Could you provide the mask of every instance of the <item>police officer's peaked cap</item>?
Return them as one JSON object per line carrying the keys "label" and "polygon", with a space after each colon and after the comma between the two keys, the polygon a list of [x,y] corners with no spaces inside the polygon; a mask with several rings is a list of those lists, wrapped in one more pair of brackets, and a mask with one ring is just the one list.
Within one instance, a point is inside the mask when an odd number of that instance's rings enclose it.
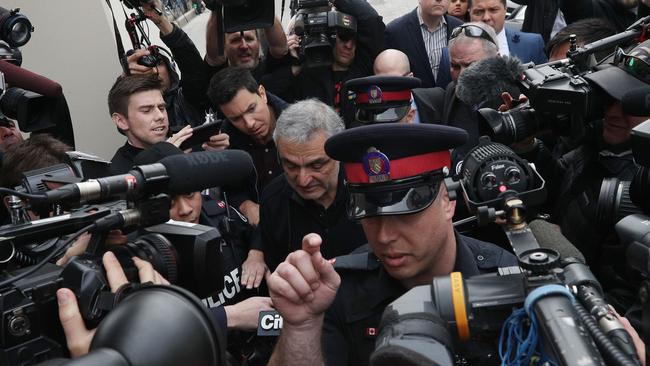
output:
{"label": "police officer's peaked cap", "polygon": [[348,92],[349,99],[354,102],[355,110],[355,120],[362,123],[387,122],[396,122],[400,120],[409,112],[412,98],[410,90],[421,87],[421,83],[420,79],[414,77],[398,76],[370,76],[361,78],[352,79],[346,82],[345,86]]}
{"label": "police officer's peaked cap", "polygon": [[430,205],[436,197],[438,184],[451,169],[451,157],[450,150],[465,143],[468,137],[467,133],[461,129],[442,125],[420,124],[402,124],[389,123],[364,126],[347,130],[330,137],[325,144],[325,152],[334,159],[342,162],[350,195],[350,206],[349,215],[353,218],[361,218],[370,216],[414,213],[424,209]]}

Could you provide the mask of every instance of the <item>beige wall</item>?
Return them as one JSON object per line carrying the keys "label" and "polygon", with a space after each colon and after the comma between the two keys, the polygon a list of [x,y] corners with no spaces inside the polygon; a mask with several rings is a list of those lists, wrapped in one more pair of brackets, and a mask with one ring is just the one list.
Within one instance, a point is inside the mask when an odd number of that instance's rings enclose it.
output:
{"label": "beige wall", "polygon": [[[8,8],[20,7],[22,13],[28,17],[34,26],[35,30],[29,43],[21,48],[23,55],[23,67],[59,82],[62,86],[69,106],[73,122],[77,149],[110,159],[117,148],[124,143],[125,138],[117,132],[108,114],[107,103],[107,93],[115,79],[121,72],[116,53],[113,30],[104,0],[4,0],[1,6]],[[115,0],[113,4],[119,26],[123,27],[124,16],[119,5],[119,1]],[[123,34],[126,49],[132,48],[125,32],[121,30]],[[152,35],[157,39],[157,30],[152,25]]]}

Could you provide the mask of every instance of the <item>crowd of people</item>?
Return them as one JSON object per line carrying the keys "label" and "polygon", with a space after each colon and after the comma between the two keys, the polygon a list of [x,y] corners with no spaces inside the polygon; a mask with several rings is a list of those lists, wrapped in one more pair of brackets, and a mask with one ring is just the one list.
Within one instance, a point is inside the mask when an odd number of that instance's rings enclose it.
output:
{"label": "crowd of people", "polygon": [[[331,29],[331,63],[317,67],[307,66],[294,19],[285,30],[277,16],[270,27],[225,34],[219,5],[206,4],[212,13],[206,28],[206,55],[201,55],[186,32],[157,12],[161,0],[142,2],[144,14],[155,24],[173,59],[160,54],[158,64],[150,68],[139,61],[151,51],[138,49],[127,57],[129,74],[119,75],[107,94],[110,117],[126,143],[116,149],[107,174],[126,174],[134,165],[152,164],[168,156],[200,151],[244,150],[252,157],[253,173],[238,184],[172,196],[170,219],[216,227],[223,235],[224,279],[224,289],[202,301],[228,336],[228,349],[235,364],[310,365],[369,365],[384,308],[410,289],[431,283],[433,278],[459,271],[466,278],[519,264],[504,238],[484,230],[459,231],[452,223],[469,215],[446,182],[459,173],[465,154],[478,145],[482,131],[478,108],[506,110],[528,101],[518,88],[494,90],[490,96],[469,105],[458,90],[478,87],[466,76],[484,77],[488,84],[502,75],[492,75],[484,65],[497,58],[537,64],[566,59],[573,41],[578,47],[619,33],[650,12],[645,0],[515,1],[528,6],[521,31],[506,23],[506,0],[425,0],[387,24],[367,0],[331,0],[333,8],[356,19],[356,29]],[[598,198],[602,181],[607,178],[630,180],[638,168],[631,155],[630,130],[649,118],[624,113],[620,102],[626,91],[650,83],[650,41],[595,52],[593,72],[585,77],[603,102],[578,135],[567,125],[562,133],[544,131],[511,144],[513,151],[534,164],[547,183],[548,199],[536,212],[544,213],[582,253],[619,313],[626,314],[641,335],[631,326],[626,327],[636,342],[640,363],[645,364],[644,335],[634,314],[639,273],[631,273],[625,262],[625,247],[616,236],[613,225],[597,224]],[[5,188],[20,185],[23,173],[63,162],[71,147],[45,134],[24,139],[14,121],[0,120],[1,182]],[[74,293],[63,288],[57,292],[61,320],[73,358],[88,352],[93,333],[82,322]],[[495,339],[453,345],[458,364],[500,364]],[[260,311],[275,309],[283,316],[283,327],[278,340],[254,337]],[[205,120],[206,113],[224,120],[220,131],[189,150],[179,148]],[[167,283],[146,261],[136,261],[143,281]],[[63,266],[72,256],[83,253],[89,239],[83,237],[56,263]],[[103,256],[106,270],[119,271],[111,254]],[[112,231],[111,242],[125,243],[129,235]]]}

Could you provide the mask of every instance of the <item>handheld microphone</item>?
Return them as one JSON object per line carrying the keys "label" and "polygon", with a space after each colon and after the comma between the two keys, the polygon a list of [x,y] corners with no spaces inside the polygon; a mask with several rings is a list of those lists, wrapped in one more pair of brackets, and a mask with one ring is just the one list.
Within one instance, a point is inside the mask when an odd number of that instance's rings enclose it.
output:
{"label": "handheld microphone", "polygon": [[485,107],[496,109],[502,104],[501,94],[508,91],[516,101],[520,93],[519,82],[523,69],[521,62],[516,58],[496,56],[475,62],[462,72],[458,79],[456,89],[456,96],[467,105]]}
{"label": "handheld microphone", "polygon": [[0,59],[0,71],[4,74],[6,82],[12,87],[17,87],[37,93],[47,97],[57,97],[63,94],[62,89],[60,84],[47,78]]}
{"label": "handheld microphone", "polygon": [[572,257],[576,259],[581,263],[585,263],[585,259],[583,255],[561,232],[559,227],[546,221],[538,219],[530,222],[528,226],[537,240],[540,247],[554,250],[558,252],[562,258],[568,258]]}
{"label": "handheld microphone", "polygon": [[635,116],[650,116],[650,86],[644,86],[646,87],[637,88],[630,91],[623,95],[621,101],[623,112],[628,115]]}
{"label": "handheld microphone", "polygon": [[242,181],[252,172],[253,166],[252,160],[249,154],[240,150],[226,150],[218,152],[201,152],[169,156],[162,159],[159,163],[139,166],[135,167],[126,174],[111,176],[79,183],[69,184],[43,194],[43,200],[49,203],[61,202],[70,203],[83,203],[95,200],[105,199],[125,194],[137,197],[163,192],[173,195],[182,194],[199,191],[208,188],[237,184]]}

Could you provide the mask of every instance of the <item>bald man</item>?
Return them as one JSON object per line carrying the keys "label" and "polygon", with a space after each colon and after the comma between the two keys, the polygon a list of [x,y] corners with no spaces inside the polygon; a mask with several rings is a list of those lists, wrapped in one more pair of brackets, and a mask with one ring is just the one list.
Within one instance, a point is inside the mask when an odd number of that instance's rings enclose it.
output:
{"label": "bald man", "polygon": [[[403,122],[412,123],[429,123],[440,124],[442,120],[442,98],[444,94],[444,89],[439,87],[432,88],[418,88],[411,90],[412,96],[411,109]],[[373,67],[375,75],[398,76],[406,76],[413,77],[410,67],[410,63],[407,55],[400,50],[392,49],[386,49],[379,54],[376,58]]]}
{"label": "bald man", "polygon": [[375,59],[373,69],[375,75],[398,76],[413,76],[410,67],[410,63],[407,55],[400,50],[392,49],[386,49],[379,54]]}

